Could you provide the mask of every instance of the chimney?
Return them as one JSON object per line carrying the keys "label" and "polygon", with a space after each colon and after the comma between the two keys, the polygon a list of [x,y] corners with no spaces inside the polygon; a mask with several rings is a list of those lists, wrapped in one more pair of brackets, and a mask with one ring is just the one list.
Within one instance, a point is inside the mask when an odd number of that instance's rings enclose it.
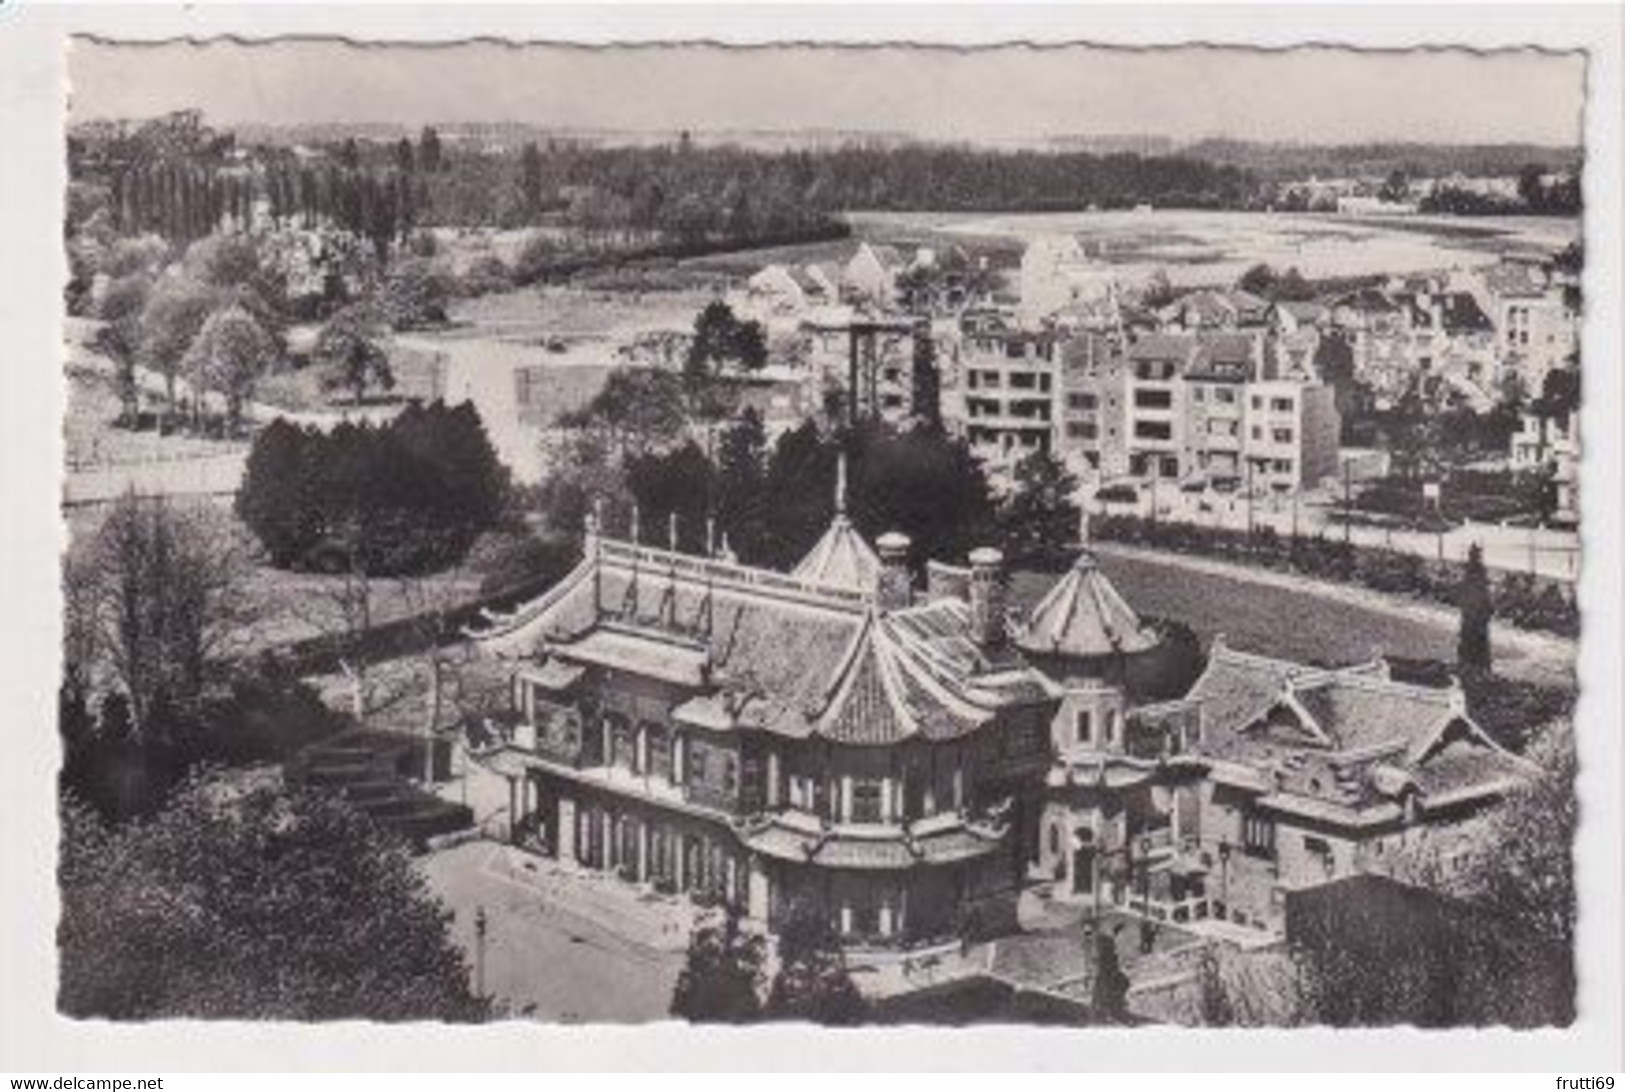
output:
{"label": "chimney", "polygon": [[880,563],[875,594],[876,605],[881,609],[886,610],[905,608],[912,604],[912,592],[908,561],[911,541],[907,535],[893,531],[881,535],[876,542]]}
{"label": "chimney", "polygon": [[1006,640],[1006,578],[1003,552],[993,547],[982,547],[971,552],[970,609],[971,637],[983,647],[996,647]]}

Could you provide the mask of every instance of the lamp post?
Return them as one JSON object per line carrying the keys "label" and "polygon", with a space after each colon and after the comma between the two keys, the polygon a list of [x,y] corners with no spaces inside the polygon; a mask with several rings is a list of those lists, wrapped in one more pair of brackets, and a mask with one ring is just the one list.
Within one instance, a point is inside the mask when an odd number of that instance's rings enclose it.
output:
{"label": "lamp post", "polygon": [[486,995],[485,986],[485,952],[488,923],[485,908],[481,905],[476,907],[475,920],[476,950],[475,977],[475,988],[476,996],[483,999]]}
{"label": "lamp post", "polygon": [[1221,904],[1223,908],[1225,917],[1229,917],[1230,911],[1228,900],[1228,864],[1231,856],[1232,848],[1228,840],[1222,838],[1218,847],[1218,851],[1221,867]]}

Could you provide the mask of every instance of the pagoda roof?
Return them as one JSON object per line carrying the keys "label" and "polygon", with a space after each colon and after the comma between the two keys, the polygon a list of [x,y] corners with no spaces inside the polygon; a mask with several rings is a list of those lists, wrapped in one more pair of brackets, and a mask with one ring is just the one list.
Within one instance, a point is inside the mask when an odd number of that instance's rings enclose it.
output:
{"label": "pagoda roof", "polygon": [[596,541],[581,566],[538,600],[474,636],[493,653],[523,656],[551,655],[562,661],[642,675],[691,690],[680,710],[685,721],[715,729],[754,728],[791,738],[817,737],[852,745],[886,745],[909,739],[957,739],[995,721],[1002,710],[1054,700],[1049,686],[1009,645],[986,649],[972,639],[968,607],[951,597],[888,612],[877,606],[871,593],[775,571],[607,540]]}
{"label": "pagoda roof", "polygon": [[838,513],[820,539],[790,574],[799,579],[857,590],[867,590],[874,587],[881,567],[878,555],[844,514]]}
{"label": "pagoda roof", "polygon": [[1016,637],[1016,645],[1033,654],[1089,658],[1146,651],[1158,643],[1157,633],[1147,627],[1099,569],[1092,555],[1086,552],[1079,557],[1071,570],[1035,605]]}

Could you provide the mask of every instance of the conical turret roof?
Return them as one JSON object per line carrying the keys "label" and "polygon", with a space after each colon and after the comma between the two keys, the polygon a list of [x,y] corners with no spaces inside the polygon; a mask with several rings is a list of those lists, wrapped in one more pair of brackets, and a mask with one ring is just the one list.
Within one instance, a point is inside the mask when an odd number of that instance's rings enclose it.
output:
{"label": "conical turret roof", "polygon": [[1071,570],[1036,604],[1016,638],[1017,646],[1033,654],[1087,658],[1146,651],[1158,643],[1157,633],[1145,625],[1098,567],[1093,556],[1086,551],[1079,557]]}
{"label": "conical turret roof", "polygon": [[881,561],[876,552],[851,523],[845,514],[846,466],[844,452],[838,463],[834,518],[825,533],[790,574],[800,579],[862,591],[873,590],[881,568]]}

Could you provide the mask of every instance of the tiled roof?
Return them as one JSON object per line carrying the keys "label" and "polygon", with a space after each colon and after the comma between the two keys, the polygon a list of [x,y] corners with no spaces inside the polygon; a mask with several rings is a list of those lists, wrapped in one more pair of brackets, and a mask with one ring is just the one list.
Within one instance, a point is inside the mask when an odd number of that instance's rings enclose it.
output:
{"label": "tiled roof", "polygon": [[742,839],[748,847],[767,856],[837,868],[865,870],[892,870],[908,868],[920,864],[944,864],[986,855],[999,849],[1003,836],[962,826],[916,837],[901,831],[879,837],[832,831],[808,832],[773,823],[742,832]]}
{"label": "tiled roof", "polygon": [[1381,291],[1375,288],[1363,288],[1337,298],[1334,302],[1334,306],[1351,308],[1360,311],[1378,313],[1390,313],[1400,310],[1400,306]]}
{"label": "tiled roof", "polygon": [[1188,361],[1196,352],[1198,345],[1196,337],[1190,334],[1146,333],[1137,338],[1128,348],[1128,355],[1131,360],[1165,360]]}
{"label": "tiled roof", "polygon": [[[1424,798],[1487,792],[1528,775],[1528,765],[1499,748],[1468,716],[1459,689],[1424,687],[1390,681],[1381,662],[1328,671],[1235,651],[1216,640],[1208,666],[1187,697],[1202,708],[1203,731],[1198,751],[1212,759],[1251,766],[1268,785],[1281,765],[1297,770],[1305,755],[1324,754],[1338,771],[1367,769],[1365,776],[1380,797],[1391,798],[1413,784]],[[1329,789],[1312,798],[1348,806],[1376,804],[1353,791],[1340,801],[1327,796]],[[1284,789],[1284,796],[1304,796],[1300,790]]]}
{"label": "tiled roof", "polygon": [[1459,704],[1452,701],[1451,691],[1397,683],[1386,680],[1328,674],[1302,686],[1289,683],[1289,691],[1310,714],[1336,750],[1357,750],[1402,739],[1411,747],[1423,742],[1437,732],[1445,721],[1463,712]]}
{"label": "tiled roof", "polygon": [[865,591],[874,587],[881,565],[879,557],[845,516],[838,514],[824,534],[798,565],[792,571],[792,575],[805,580]]}
{"label": "tiled roof", "polygon": [[[616,544],[605,546],[567,578],[567,586],[550,590],[540,611],[521,611],[527,622],[502,629],[500,646],[525,654],[550,650],[561,659],[656,677],[703,692],[682,707],[684,715],[713,726],[737,724],[798,738],[816,734],[851,744],[886,744],[914,736],[930,739],[958,738],[992,721],[1001,709],[1054,700],[1048,684],[1009,647],[984,649],[969,637],[969,608],[959,599],[944,599],[892,612],[880,612],[867,594],[757,569]],[[531,645],[514,647],[527,632]]]}
{"label": "tiled roof", "polygon": [[1544,292],[1544,285],[1529,267],[1520,263],[1504,263],[1484,270],[1482,276],[1486,287],[1493,293],[1500,296],[1541,296]]}
{"label": "tiled roof", "polygon": [[1136,614],[1099,569],[1091,553],[1082,553],[1070,571],[1035,605],[1016,637],[1017,646],[1032,653],[1086,658],[1101,657],[1119,653],[1132,654],[1152,648],[1157,642],[1156,633],[1143,625]]}
{"label": "tiled roof", "polygon": [[1206,669],[1193,685],[1186,697],[1201,704],[1205,738],[1222,753],[1233,749],[1232,741],[1240,731],[1265,713],[1276,702],[1289,678],[1319,670],[1308,666],[1247,653],[1230,648],[1220,637],[1213,640]]}

